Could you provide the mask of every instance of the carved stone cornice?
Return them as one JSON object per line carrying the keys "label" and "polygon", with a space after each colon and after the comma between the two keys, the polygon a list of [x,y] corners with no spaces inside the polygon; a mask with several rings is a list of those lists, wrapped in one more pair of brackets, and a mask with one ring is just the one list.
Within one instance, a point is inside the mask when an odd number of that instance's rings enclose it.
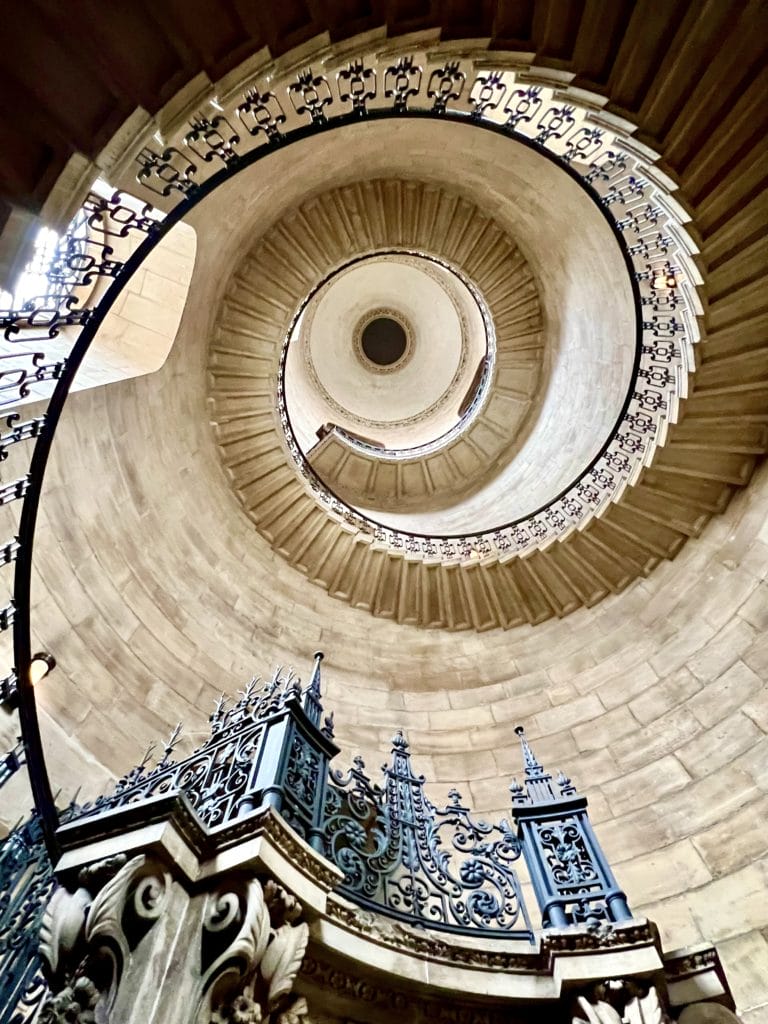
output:
{"label": "carved stone cornice", "polygon": [[701,1000],[713,1000],[730,1010],[736,1008],[716,947],[702,946],[675,951],[665,955],[663,959],[670,1003],[673,1008],[679,1008]]}
{"label": "carved stone cornice", "polygon": [[719,959],[715,947],[708,947],[691,952],[685,951],[679,955],[672,954],[664,957],[665,972],[668,978],[673,979],[686,977],[719,966]]}
{"label": "carved stone cornice", "polygon": [[149,844],[152,848],[164,850],[165,856],[173,861],[177,872],[189,883],[211,876],[220,870],[223,862],[230,869],[246,864],[256,868],[281,863],[289,866],[303,881],[302,898],[316,908],[324,907],[325,895],[341,881],[341,872],[309,847],[272,807],[265,806],[221,828],[209,829],[202,823],[184,794],[177,792],[112,809],[62,826],[58,833],[63,853],[56,872],[66,880],[96,856],[119,850],[139,849]]}
{"label": "carved stone cornice", "polygon": [[[109,879],[131,876],[119,891],[152,896],[152,906],[171,900],[171,914],[192,914],[188,926],[208,933],[201,969],[204,976],[229,948],[246,949],[249,967],[237,968],[236,983],[209,987],[211,1001],[204,1024],[230,1024],[240,1016],[301,1024],[322,992],[322,1007],[354,1017],[365,1006],[366,1019],[385,1021],[394,1009],[407,1022],[424,1020],[524,1024],[543,1019],[568,1023],[582,1010],[590,1016],[620,1012],[604,1000],[589,994],[609,977],[626,986],[644,978],[640,1000],[647,999],[650,981],[663,994],[669,986],[672,1008],[686,1005],[690,991],[701,1000],[701,986],[715,984],[715,999],[729,1006],[715,952],[705,948],[670,957],[664,972],[656,927],[645,919],[536,931],[531,942],[506,938],[460,936],[418,928],[354,906],[333,892],[341,873],[303,841],[276,811],[266,806],[217,830],[205,827],[183,794],[173,793],[80,818],[60,830],[65,852],[57,874],[75,892],[60,889],[51,906],[58,923],[47,927],[45,943],[51,951],[57,941],[64,954],[47,953],[51,973],[58,979],[47,1012],[79,1012],[79,1024],[87,1024],[95,1005],[106,1005],[114,988],[100,988],[98,995],[73,987],[72,950],[98,936],[98,928],[87,926],[95,892],[116,887]],[[260,969],[263,942],[253,932],[277,886],[286,913],[271,916],[273,933],[303,915],[302,933],[290,932],[291,948],[284,951],[298,973],[297,997],[291,1004],[269,996],[272,961],[279,959],[277,946]],[[166,934],[147,935],[154,919],[146,918],[143,929],[133,930],[123,950],[146,933],[148,944],[161,949]],[[575,1003],[572,1017],[562,1017],[570,1000],[582,997],[590,1009]],[[123,914],[107,914],[116,936]],[[127,960],[125,952],[117,958],[113,976],[119,979],[119,965]],[[153,884],[149,875],[165,878],[162,884]],[[240,965],[245,961],[233,953],[229,960]],[[639,1014],[650,1004],[637,1002]],[[281,1007],[277,1017],[267,1006]],[[666,1013],[662,1003],[651,1010]]]}
{"label": "carved stone cornice", "polygon": [[502,1009],[479,1005],[454,993],[454,999],[439,1001],[405,991],[399,986],[397,976],[393,975],[389,981],[382,981],[348,972],[335,964],[320,958],[312,950],[305,956],[296,986],[298,992],[322,993],[322,1006],[340,1013],[360,1013],[363,1006],[366,1020],[391,1020],[393,1010],[401,1022],[430,1021],[459,1024],[533,1024],[536,1011],[510,1012],[509,1007]]}
{"label": "carved stone cornice", "polygon": [[543,934],[542,947],[551,954],[589,952],[608,949],[618,950],[658,944],[658,932],[651,921],[641,920],[624,925],[611,925],[601,929],[588,928],[578,929],[549,930]]}
{"label": "carved stone cornice", "polygon": [[539,944],[515,943],[522,947],[520,952],[509,951],[509,941],[491,940],[481,947],[458,942],[438,932],[417,929],[406,924],[391,921],[384,917],[352,906],[330,895],[327,906],[327,912],[330,919],[343,925],[345,929],[357,935],[372,939],[376,944],[396,951],[413,953],[422,958],[432,961],[494,970],[539,973],[546,972],[548,960]]}

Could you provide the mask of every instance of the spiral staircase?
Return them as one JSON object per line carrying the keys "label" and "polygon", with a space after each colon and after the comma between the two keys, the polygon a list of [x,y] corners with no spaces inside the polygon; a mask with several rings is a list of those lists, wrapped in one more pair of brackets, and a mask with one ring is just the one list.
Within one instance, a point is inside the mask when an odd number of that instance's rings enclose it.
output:
{"label": "spiral staircase", "polygon": [[[180,701],[190,716],[254,639],[282,652],[315,641],[321,617],[345,652],[338,689],[372,749],[391,724],[383,705],[403,711],[446,781],[471,779],[483,807],[485,772],[511,770],[497,755],[518,716],[531,716],[552,747],[583,751],[607,820],[600,825],[623,862],[663,857],[676,877],[678,850],[705,836],[704,851],[732,847],[741,858],[674,882],[674,912],[705,903],[725,919],[732,900],[741,922],[725,935],[763,937],[766,919],[747,877],[760,852],[717,836],[755,837],[765,780],[760,727],[739,711],[738,685],[759,684],[764,602],[756,589],[747,620],[759,632],[744,680],[730,691],[713,670],[702,690],[681,662],[683,648],[708,667],[753,628],[740,621],[713,644],[697,612],[721,625],[738,599],[739,573],[720,563],[743,543],[739,517],[764,518],[758,478],[719,520],[736,491],[748,485],[768,446],[766,306],[766,11],[759,0],[673,4],[625,0],[422,3],[416,0],[187,5],[72,6],[65,11],[41,0],[3,20],[7,59],[0,78],[6,110],[0,166],[0,281],[25,261],[37,219],[63,227],[97,174],[135,191],[135,152],[182,135],[203,105],[210,115],[266,73],[278,80],[359,52],[382,58],[419,50],[472,62],[478,72],[500,60],[522,76],[534,69],[555,89],[569,89],[626,134],[664,187],[689,243],[696,342],[673,413],[657,429],[652,457],[585,521],[512,554],[484,555],[477,538],[444,556],[435,530],[435,555],[392,549],[391,536],[409,537],[381,500],[385,492],[441,512],[459,474],[462,501],[515,457],[547,391],[547,305],[538,298],[520,306],[542,337],[527,348],[522,322],[497,316],[496,394],[504,401],[504,418],[482,403],[471,432],[439,455],[441,469],[409,476],[408,461],[365,450],[354,433],[377,441],[376,429],[336,428],[297,457],[275,401],[284,337],[310,282],[295,249],[272,236],[268,216],[255,229],[248,256],[216,298],[218,323],[209,336],[209,412],[234,511],[246,522],[209,548],[191,509],[155,487],[165,518],[146,508],[140,476],[124,466],[120,443],[146,443],[163,410],[130,434],[128,400],[103,438],[79,433],[85,417],[63,436],[44,527],[53,538],[40,553],[38,634],[51,649],[65,650],[56,684],[39,696],[51,735],[61,779],[83,761],[118,774],[134,755],[135,735],[176,720]],[[106,523],[136,508],[136,528],[166,529],[172,550],[174,517],[190,519],[186,536],[174,552],[192,581],[183,607],[165,587],[176,562],[112,541],[94,527],[86,545],[74,537],[73,522],[102,525],[88,510],[97,502]],[[45,422],[34,410],[33,419],[3,434],[5,514],[15,518],[29,482],[23,456]],[[93,499],[68,493],[69,471],[86,480],[91,466],[83,451],[124,476],[114,496],[102,487]],[[284,560],[296,567],[291,583],[233,606],[239,580],[264,574]],[[290,287],[273,305],[248,280],[261,251]],[[768,997],[763,978],[741,987],[747,1020],[759,1022]],[[654,751],[663,761],[648,767],[646,807],[623,795],[623,776],[644,771]],[[317,181],[311,211],[298,202],[302,238],[333,183]],[[652,571],[654,578],[616,601],[545,624],[618,592]],[[108,391],[80,409],[107,421],[113,415]],[[543,623],[504,635],[444,637],[446,631],[476,631]],[[665,782],[662,763],[683,749],[679,781]],[[6,573],[14,572],[18,541],[1,549]],[[648,904],[662,898],[645,886],[639,863],[635,883]],[[641,693],[640,723],[619,704]],[[734,548],[709,561],[713,535]],[[714,519],[705,539],[665,566]],[[339,599],[335,605],[301,579],[300,572]],[[424,232],[418,248],[439,250],[437,236]],[[325,223],[322,258],[336,266]],[[248,416],[239,421],[234,402],[246,392]],[[250,535],[261,559],[240,558]],[[339,601],[390,619],[377,624]],[[2,629],[15,628],[13,606],[2,611]],[[373,671],[361,652],[371,629]],[[237,334],[239,301],[250,333]],[[434,628],[431,633],[395,629],[395,623]],[[513,232],[499,246],[527,247]],[[683,586],[692,590],[684,607],[674,604]],[[472,457],[453,469],[463,443]],[[406,241],[387,238],[380,245],[406,248]],[[171,408],[192,415],[186,400]],[[386,167],[366,180],[386,180]],[[358,682],[376,676],[370,692]],[[328,215],[344,218],[344,203]],[[473,744],[473,764],[461,752]]]}
{"label": "spiral staircase", "polygon": [[[660,153],[659,173],[675,176],[674,200],[697,254],[700,344],[696,370],[654,438],[653,453],[612,498],[553,538],[545,534],[516,557],[472,543],[444,556],[395,550],[347,509],[319,502],[292,458],[274,408],[278,349],[312,280],[308,265],[334,266],[351,251],[410,246],[451,258],[477,280],[492,312],[499,347],[490,398],[465,433],[430,458],[386,459],[331,431],[308,457],[333,497],[349,497],[354,509],[384,499],[430,505],[441,491],[454,491],[511,459],[535,401],[542,344],[534,280],[515,280],[516,243],[461,197],[441,197],[431,217],[410,223],[402,211],[427,208],[417,183],[369,183],[363,199],[351,189],[303,205],[292,221],[269,230],[238,271],[223,304],[210,361],[212,415],[225,466],[245,510],[260,532],[286,559],[332,595],[396,622],[458,630],[536,623],[595,603],[677,553],[746,482],[768,442],[764,409],[768,378],[765,349],[765,217],[760,198],[764,70],[759,68],[761,11],[759,3],[673,5],[663,12],[644,4],[591,3],[564,7],[545,3],[505,5],[345,7],[291,4],[261,14],[215,11],[177,20],[172,4],[161,5],[152,21],[126,12],[124,24],[97,12],[87,29],[43,6],[11,28],[11,44],[47,46],[52,60],[31,82],[21,61],[6,73],[16,144],[6,148],[6,193],[49,218],[69,212],[74,183],[100,168],[120,180],[123,155],[156,130],[167,135],[197,97],[216,91],[221,100],[243,74],[242,58],[256,52],[249,69],[265,64],[264,43],[278,70],[345,49],[340,40],[366,31],[363,50],[384,54],[404,31],[420,33],[408,40],[447,53],[469,49],[448,39],[486,39],[469,47],[481,69],[485,53],[513,51],[512,66],[547,69],[550,81],[590,94],[586,102],[638,125],[635,139]],[[54,89],[53,68],[63,66],[75,41],[93,75],[74,84],[81,102],[76,115]],[[127,146],[103,145],[133,104],[133,141]],[[3,236],[9,253],[22,218],[16,204]],[[34,124],[52,126],[43,149]],[[133,62],[140,37],[146,60]],[[188,82],[184,103],[170,99]],[[70,145],[81,151],[63,164]]]}

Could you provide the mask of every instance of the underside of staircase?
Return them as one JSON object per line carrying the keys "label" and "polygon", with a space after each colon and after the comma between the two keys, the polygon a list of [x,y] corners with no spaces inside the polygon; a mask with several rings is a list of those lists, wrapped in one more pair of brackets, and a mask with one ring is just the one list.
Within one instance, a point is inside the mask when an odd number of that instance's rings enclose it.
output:
{"label": "underside of staircase", "polygon": [[[638,138],[662,154],[662,165],[680,185],[675,197],[690,212],[703,284],[702,344],[697,347],[699,365],[666,444],[635,484],[584,529],[526,557],[490,564],[431,564],[379,550],[318,507],[297,475],[274,424],[274,356],[306,279],[294,249],[266,239],[257,271],[271,284],[269,304],[242,273],[230,290],[228,315],[213,346],[219,375],[213,390],[214,408],[225,398],[226,416],[214,415],[221,445],[242,501],[260,533],[290,562],[328,592],[376,615],[426,627],[481,630],[538,622],[595,603],[676,554],[745,485],[768,445],[768,251],[765,201],[768,73],[763,59],[768,18],[760,0],[666,4],[612,0],[521,0],[517,2],[447,2],[340,0],[253,5],[236,0],[190,8],[176,0],[121,6],[86,4],[68,8],[38,0],[5,24],[6,53],[38,52],[40,59],[7,61],[0,75],[4,106],[0,189],[6,217],[5,252],[17,252],[19,225],[45,209],[54,183],[65,167],[100,159],[115,131],[138,108],[160,117],[164,105],[198,75],[214,83],[259,49],[275,57],[303,45],[308,56],[331,43],[366,32],[368,47],[413,32],[432,42],[471,39],[475,47],[535,54],[534,63],[576,75],[571,84],[608,97],[608,109],[639,125]],[[499,341],[498,395],[512,406],[530,396],[537,328],[534,307],[505,302],[504,280],[493,297]],[[471,438],[483,458],[503,458],[494,447],[506,420],[502,407],[488,418],[487,439]],[[318,239],[318,256],[332,261],[335,230],[319,231],[305,206],[305,238]],[[446,453],[440,480],[465,470]],[[404,487],[405,465],[395,467],[392,492]],[[249,360],[248,379],[234,383],[243,359]]]}

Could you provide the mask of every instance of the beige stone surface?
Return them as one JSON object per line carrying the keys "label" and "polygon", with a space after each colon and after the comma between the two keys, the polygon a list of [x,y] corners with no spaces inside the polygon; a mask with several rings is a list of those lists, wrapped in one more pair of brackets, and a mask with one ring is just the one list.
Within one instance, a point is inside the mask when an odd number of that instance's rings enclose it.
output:
{"label": "beige stone surface", "polygon": [[763,1024],[768,1018],[768,1002],[765,998],[765,980],[768,976],[768,939],[764,933],[754,932],[718,943],[717,949],[730,982],[737,994],[737,1009],[744,1024]]}
{"label": "beige stone surface", "polygon": [[[373,771],[386,754],[394,726],[406,726],[417,763],[445,794],[451,784],[470,794],[479,812],[506,807],[508,782],[520,764],[513,727],[524,723],[542,761],[569,772],[590,797],[599,835],[633,906],[657,920],[668,947],[714,939],[724,953],[745,1022],[763,1021],[768,997],[764,934],[768,924],[765,830],[768,783],[768,641],[763,633],[768,622],[768,466],[761,466],[750,484],[667,564],[627,544],[641,562],[637,581],[600,603],[562,619],[479,634],[428,632],[378,619],[334,599],[286,564],[252,528],[226,482],[214,446],[206,403],[206,351],[212,318],[230,269],[243,248],[248,199],[230,190],[230,201],[213,214],[198,208],[192,220],[209,242],[173,352],[158,373],[72,397],[52,456],[36,550],[33,628],[36,644],[55,653],[59,666],[38,692],[53,784],[66,800],[85,778],[90,796],[140,758],[147,744],[185,718],[190,744],[203,736],[212,700],[220,690],[234,691],[250,676],[290,662],[306,675],[314,649],[324,648],[327,706],[335,708],[343,760],[360,748]],[[725,352],[729,360],[764,330],[764,292],[726,289],[713,293],[701,374]],[[729,421],[729,397],[700,391],[717,429],[735,428],[739,444],[759,450],[746,421]],[[29,795],[19,779],[4,791],[3,820],[7,825],[29,809]],[[698,478],[701,501],[708,510],[723,508],[721,488]],[[647,478],[666,495],[659,518],[672,504],[664,486],[674,474],[657,469]],[[158,283],[144,279],[142,296],[155,301]],[[12,742],[18,723],[3,721],[4,743]],[[764,397],[756,386],[755,418],[764,417]],[[688,179],[701,184],[707,157]],[[12,480],[16,455],[2,467]],[[709,218],[718,217],[716,196],[710,200]]]}

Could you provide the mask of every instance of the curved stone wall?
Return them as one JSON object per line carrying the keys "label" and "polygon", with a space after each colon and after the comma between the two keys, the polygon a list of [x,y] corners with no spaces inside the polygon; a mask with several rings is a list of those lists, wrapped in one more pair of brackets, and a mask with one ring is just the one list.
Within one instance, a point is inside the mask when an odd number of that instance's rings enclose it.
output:
{"label": "curved stone wall", "polygon": [[[437,798],[455,784],[478,810],[507,814],[507,785],[520,764],[512,727],[522,722],[544,763],[567,770],[589,795],[598,833],[635,910],[657,919],[668,947],[713,939],[721,949],[747,1022],[757,1024],[768,1000],[766,829],[768,741],[768,599],[768,467],[674,560],[596,607],[539,625],[477,635],[428,632],[380,621],[330,598],[274,554],[246,519],[221,470],[205,407],[205,328],[227,276],[227,223],[221,223],[210,262],[220,273],[199,273],[177,342],[164,368],[152,375],[73,395],[54,449],[38,539],[33,618],[38,646],[55,652],[59,665],[39,693],[53,784],[68,798],[81,783],[88,796],[140,758],[149,741],[165,734],[180,717],[187,725],[189,746],[200,739],[213,698],[223,689],[233,692],[252,674],[291,662],[306,676],[313,649],[324,648],[327,707],[334,707],[345,758],[359,748],[377,766],[396,726],[407,728],[416,763],[435,783]],[[8,823],[29,807],[21,772],[8,789],[4,813]],[[4,719],[3,740],[9,746],[18,723]],[[14,477],[13,452],[2,471]]]}
{"label": "curved stone wall", "polygon": [[[599,836],[634,907],[656,918],[669,946],[713,939],[720,947],[745,1022],[761,1024],[768,1005],[766,814],[768,619],[765,576],[768,565],[768,474],[765,469],[677,557],[600,605],[542,625],[476,635],[425,632],[380,621],[328,597],[275,556],[244,518],[222,475],[207,426],[201,337],[226,277],[231,254],[222,243],[182,327],[183,336],[158,374],[73,397],[54,452],[39,533],[33,620],[39,645],[55,652],[60,665],[39,692],[53,783],[68,797],[81,782],[89,795],[140,757],[146,744],[184,717],[193,741],[199,739],[212,698],[222,689],[234,690],[252,673],[288,660],[306,674],[312,649],[324,648],[327,704],[335,708],[345,757],[360,747],[377,766],[395,725],[407,727],[417,762],[436,781],[436,794],[455,783],[478,809],[506,811],[506,785],[519,764],[511,727],[523,722],[541,759],[567,770],[588,793]],[[761,91],[747,55],[720,45],[717,19],[709,18],[712,51],[698,47],[702,80],[687,94],[682,76],[698,65],[677,59],[699,14],[692,4],[678,34],[670,30],[668,57],[653,60],[660,85],[649,89],[640,47],[626,40],[609,91],[620,109],[638,110],[645,134],[665,141],[664,154],[697,210],[708,274],[710,338],[687,415],[705,420],[724,448],[703,448],[686,423],[644,493],[647,518],[663,520],[671,468],[692,475],[708,459],[708,484],[700,480],[702,516],[723,508],[722,487],[743,485],[764,445],[764,288],[757,278],[763,245],[755,123],[748,104]],[[3,792],[6,822],[27,811],[30,802],[21,772]],[[236,236],[243,211],[234,205],[220,226],[223,235]],[[740,394],[755,398],[748,421],[729,376],[736,360]],[[19,728],[15,718],[0,716],[6,748]],[[739,463],[718,455],[731,441],[738,447]],[[715,143],[702,147],[710,123],[719,125]],[[2,467],[6,480],[15,478],[13,455]]]}

